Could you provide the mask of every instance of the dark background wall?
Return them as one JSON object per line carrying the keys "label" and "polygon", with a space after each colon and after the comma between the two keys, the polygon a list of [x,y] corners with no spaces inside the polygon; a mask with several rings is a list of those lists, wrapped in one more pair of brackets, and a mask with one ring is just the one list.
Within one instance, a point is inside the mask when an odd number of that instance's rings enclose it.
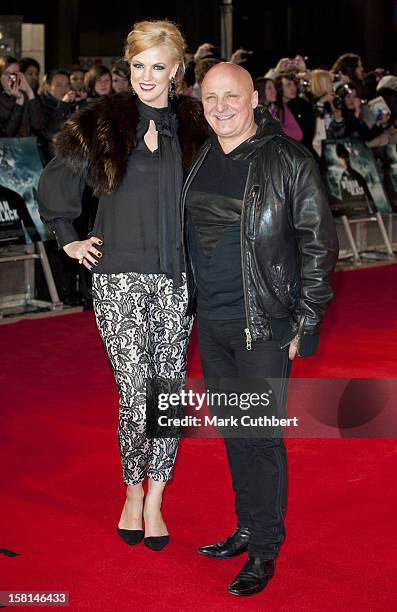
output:
{"label": "dark background wall", "polygon": [[[234,0],[234,47],[243,46],[254,51],[252,66],[254,73],[262,73],[279,58],[300,52],[309,57],[309,65],[313,67],[321,64],[330,67],[338,55],[346,51],[353,51],[361,54],[366,68],[372,69],[378,66],[385,66],[397,73],[397,0],[263,0],[259,3],[252,0]],[[189,45],[193,51],[201,42],[209,41],[219,45],[220,21],[220,1],[215,0],[187,1],[139,0],[129,3],[124,0],[112,0],[109,4],[91,0],[46,0],[35,2],[23,0],[7,0],[7,13],[24,15],[24,21],[46,23],[46,64],[48,69],[57,66],[68,67],[80,56],[114,56],[120,54],[125,37],[134,21],[146,18],[160,18],[167,17],[181,25]]]}

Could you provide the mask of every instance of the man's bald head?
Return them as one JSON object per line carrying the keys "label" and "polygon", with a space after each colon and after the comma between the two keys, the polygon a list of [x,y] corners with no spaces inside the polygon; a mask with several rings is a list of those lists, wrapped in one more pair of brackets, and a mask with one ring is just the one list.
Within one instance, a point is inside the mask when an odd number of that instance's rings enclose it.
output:
{"label": "man's bald head", "polygon": [[225,152],[231,150],[255,133],[256,127],[254,120],[254,110],[258,103],[258,95],[254,88],[252,79],[248,71],[236,64],[225,62],[218,64],[209,70],[202,83],[201,89],[205,118],[218,136],[219,141]]}
{"label": "man's bald head", "polygon": [[248,93],[253,93],[254,89],[254,86],[252,78],[248,71],[239,65],[231,62],[221,62],[212,67],[206,74],[202,83],[202,88],[210,88],[214,80],[219,79],[235,79],[239,81],[242,87],[246,87]]}

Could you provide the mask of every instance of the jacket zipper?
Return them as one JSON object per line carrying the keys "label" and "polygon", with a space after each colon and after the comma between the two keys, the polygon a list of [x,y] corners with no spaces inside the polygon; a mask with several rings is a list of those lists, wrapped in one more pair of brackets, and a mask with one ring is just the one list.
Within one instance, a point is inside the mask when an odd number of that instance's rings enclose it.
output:
{"label": "jacket zipper", "polygon": [[246,327],[244,330],[246,341],[246,350],[252,350],[252,337],[250,328],[247,301],[246,280],[245,276],[244,255],[244,229],[245,207],[247,193],[251,171],[252,165],[252,161],[249,166],[243,199],[243,201],[240,224],[240,235],[241,257],[241,262],[243,285],[244,303],[245,307],[246,321]]}

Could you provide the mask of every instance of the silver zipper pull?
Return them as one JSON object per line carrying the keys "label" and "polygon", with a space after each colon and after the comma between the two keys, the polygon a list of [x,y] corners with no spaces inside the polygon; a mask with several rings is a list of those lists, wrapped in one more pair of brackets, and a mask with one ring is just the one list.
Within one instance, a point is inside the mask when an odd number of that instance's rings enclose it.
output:
{"label": "silver zipper pull", "polygon": [[244,330],[246,337],[246,349],[248,350],[252,350],[252,339],[251,334],[249,328],[247,328]]}

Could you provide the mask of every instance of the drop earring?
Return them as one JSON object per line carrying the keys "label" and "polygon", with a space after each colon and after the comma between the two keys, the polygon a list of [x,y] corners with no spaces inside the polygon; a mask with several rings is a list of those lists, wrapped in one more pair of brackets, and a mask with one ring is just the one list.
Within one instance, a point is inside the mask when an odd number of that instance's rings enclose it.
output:
{"label": "drop earring", "polygon": [[168,90],[169,97],[171,100],[175,97],[176,91],[176,89],[175,78],[173,77],[170,78]]}

